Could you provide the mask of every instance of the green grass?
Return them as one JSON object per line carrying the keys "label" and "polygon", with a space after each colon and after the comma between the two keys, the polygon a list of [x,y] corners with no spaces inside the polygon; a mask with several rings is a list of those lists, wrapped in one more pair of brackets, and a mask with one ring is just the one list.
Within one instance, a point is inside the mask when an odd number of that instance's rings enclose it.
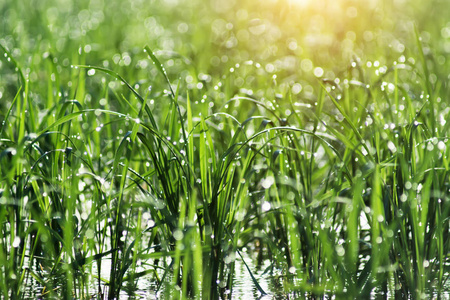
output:
{"label": "green grass", "polygon": [[144,291],[165,299],[224,299],[250,296],[234,294],[237,267],[244,266],[255,295],[275,294],[282,298],[443,298],[448,297],[450,219],[448,87],[450,28],[446,18],[449,9],[445,1],[375,2],[371,3],[317,1],[308,8],[296,6],[287,0],[257,2],[187,1],[38,1],[3,1],[0,6],[0,289],[1,298],[22,299],[40,296],[69,299],[137,297]]}

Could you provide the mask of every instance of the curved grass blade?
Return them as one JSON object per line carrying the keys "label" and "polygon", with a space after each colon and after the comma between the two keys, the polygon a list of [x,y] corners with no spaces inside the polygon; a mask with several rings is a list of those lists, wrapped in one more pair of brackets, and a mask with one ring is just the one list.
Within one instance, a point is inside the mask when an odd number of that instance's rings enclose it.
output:
{"label": "curved grass blade", "polygon": [[[269,132],[270,131],[289,131],[298,132],[310,135],[317,138],[321,141],[334,152],[339,159],[343,162],[344,162],[343,158],[337,149],[336,149],[319,134],[308,130],[301,129],[294,127],[272,127],[259,132],[254,134],[254,135],[240,145],[238,152],[245,146],[249,144],[250,142],[256,138],[261,135]],[[351,174],[346,165],[343,166],[344,172],[347,178],[352,185],[353,182]]]}
{"label": "curved grass blade", "polygon": [[150,46],[146,46],[145,45],[144,50],[150,57],[156,67],[159,71],[164,77],[169,87],[173,101],[174,100],[176,99],[176,95],[172,88],[171,84],[166,71],[165,70],[165,69],[153,52],[149,47]]}
{"label": "curved grass blade", "polygon": [[229,100],[222,105],[221,109],[226,105],[233,101],[242,100],[248,101],[253,103],[264,108],[270,113],[280,122],[281,122],[281,118],[278,116],[277,115],[274,110],[273,110],[268,107],[263,103],[252,98],[240,96],[236,97],[234,97]]}
{"label": "curved grass blade", "polygon": [[59,119],[50,125],[46,128],[37,133],[37,135],[41,135],[47,131],[52,128],[60,125],[75,118],[84,113],[100,112],[109,114],[114,115],[125,118],[127,117],[127,115],[117,112],[108,110],[98,109],[87,109],[85,110],[79,111],[71,113]]}
{"label": "curved grass blade", "polygon": [[18,90],[13,100],[9,109],[8,110],[7,114],[6,114],[4,119],[3,122],[0,132],[0,137],[2,136],[4,129],[6,125],[6,121],[7,121],[11,113],[13,107],[19,96],[22,89],[22,85]]}
{"label": "curved grass blade", "polygon": [[145,105],[146,101],[122,76],[115,72],[105,68],[101,67],[92,66],[86,65],[78,65],[77,67],[88,69],[93,69],[107,74],[111,76],[124,83],[131,92],[132,92],[145,108],[146,113],[149,117],[153,127],[157,129],[157,125],[152,113],[148,106]]}
{"label": "curved grass blade", "polygon": [[[171,98],[177,109],[182,130],[181,130],[183,137],[184,141],[187,141],[187,137],[185,128],[184,127],[185,122],[184,121],[178,102],[178,94],[180,85],[180,81],[178,84],[177,89],[177,93],[175,93],[173,89],[165,69],[148,45],[144,47],[144,51],[148,54],[156,67],[163,76],[165,79],[170,90],[171,94]],[[190,179],[190,175],[186,178]]]}
{"label": "curved grass blade", "polygon": [[323,82],[319,82],[322,88],[327,94],[335,106],[337,108],[344,118],[344,119],[356,136],[361,143],[361,144],[365,149],[372,161],[376,161],[375,160],[369,149],[365,143],[363,138],[355,126],[350,120],[350,119],[344,110],[334,97],[331,95],[322,83]]}
{"label": "curved grass blade", "polygon": [[24,86],[26,83],[25,77],[18,63],[12,55],[9,50],[0,43],[0,49],[2,49],[5,54],[5,57],[9,58],[18,72],[19,72],[19,76],[21,81]]}

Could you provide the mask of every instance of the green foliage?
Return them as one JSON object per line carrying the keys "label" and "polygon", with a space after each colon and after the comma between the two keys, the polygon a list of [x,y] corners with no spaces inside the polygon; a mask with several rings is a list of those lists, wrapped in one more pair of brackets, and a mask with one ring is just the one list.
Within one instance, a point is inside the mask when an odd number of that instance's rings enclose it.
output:
{"label": "green foliage", "polygon": [[[448,297],[450,237],[449,132],[448,46],[450,37],[445,1],[413,2],[406,8],[402,1],[335,1],[333,5],[324,0],[302,5],[289,0],[253,1],[107,1],[23,1],[0,2],[0,296],[15,299],[41,297],[71,299],[136,297],[143,291],[164,299],[226,299],[235,295],[237,274],[242,266],[256,295],[275,294],[281,298],[369,298],[376,295],[392,298]],[[422,17],[428,11],[434,20]]]}

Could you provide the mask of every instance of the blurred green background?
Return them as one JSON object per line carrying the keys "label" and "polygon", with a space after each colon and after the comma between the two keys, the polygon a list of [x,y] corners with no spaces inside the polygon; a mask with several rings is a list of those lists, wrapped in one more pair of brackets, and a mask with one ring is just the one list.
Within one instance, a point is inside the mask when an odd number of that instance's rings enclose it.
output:
{"label": "blurred green background", "polygon": [[[363,60],[379,61],[381,65],[391,63],[403,55],[407,57],[416,52],[414,41],[414,24],[418,30],[426,47],[426,54],[432,55],[439,64],[448,67],[448,54],[450,50],[450,6],[448,0],[421,1],[391,0],[349,1],[307,1],[303,0],[227,1],[212,0],[206,1],[169,0],[165,1],[143,0],[106,1],[100,0],[82,1],[56,0],[23,0],[19,1],[5,0],[0,3],[0,43],[10,50],[34,83],[42,79],[39,66],[48,54],[58,61],[59,72],[73,64],[83,63],[106,66],[112,68],[116,65],[145,69],[147,64],[139,60],[143,58],[142,49],[147,44],[160,55],[173,79],[187,77],[182,73],[193,70],[198,74],[211,75],[216,80],[235,64],[250,60],[260,63],[267,72],[276,74],[284,80],[292,82],[306,80],[314,75],[314,67],[323,68],[323,77],[334,79],[346,70],[355,56]],[[2,67],[2,94],[8,93],[4,85],[7,65]],[[209,77],[198,76],[195,82]],[[316,75],[322,75],[321,70],[316,70]]]}

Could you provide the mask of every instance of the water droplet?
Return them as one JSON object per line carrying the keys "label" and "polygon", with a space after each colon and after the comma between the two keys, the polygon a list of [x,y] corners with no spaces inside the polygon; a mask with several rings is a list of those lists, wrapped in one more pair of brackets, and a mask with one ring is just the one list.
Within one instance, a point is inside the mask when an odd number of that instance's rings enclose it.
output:
{"label": "water droplet", "polygon": [[275,180],[273,176],[268,176],[268,177],[262,180],[261,183],[262,187],[266,189],[270,188],[275,182]]}
{"label": "water droplet", "polygon": [[174,238],[174,239],[178,241],[183,239],[184,235],[182,231],[180,229],[176,229],[173,234]]}
{"label": "water droplet", "polygon": [[345,250],[343,246],[342,245],[338,245],[335,247],[337,255],[340,256],[344,256],[345,254]]}

